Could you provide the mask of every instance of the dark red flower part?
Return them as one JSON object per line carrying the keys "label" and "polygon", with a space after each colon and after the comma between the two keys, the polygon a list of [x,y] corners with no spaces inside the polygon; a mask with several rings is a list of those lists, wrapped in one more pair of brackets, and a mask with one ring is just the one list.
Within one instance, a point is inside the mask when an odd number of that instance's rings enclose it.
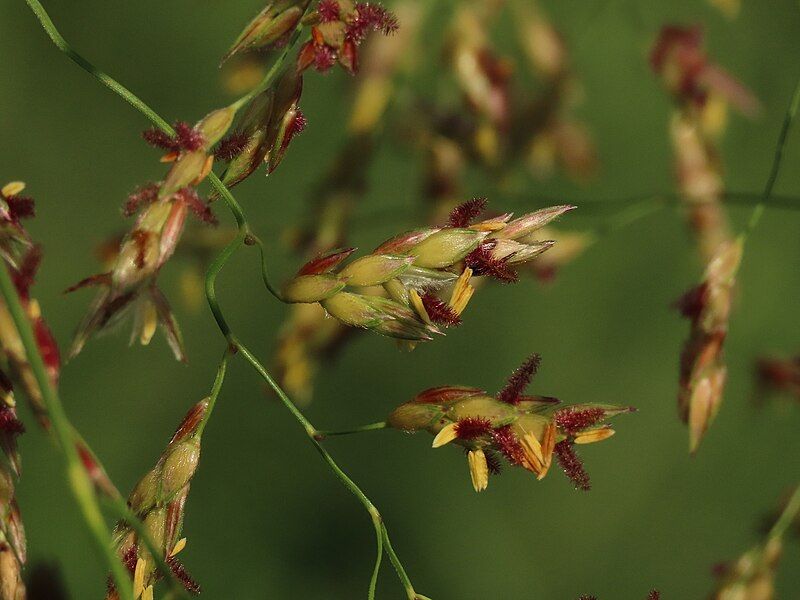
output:
{"label": "dark red flower part", "polygon": [[709,287],[706,281],[684,293],[674,304],[674,307],[686,318],[696,321],[704,310],[708,303]]}
{"label": "dark red flower part", "polygon": [[332,22],[340,19],[340,8],[339,3],[335,0],[321,0],[316,8],[322,22]]}
{"label": "dark red flower part", "polygon": [[524,450],[516,435],[512,430],[510,426],[507,425],[496,429],[493,429],[491,433],[493,441],[498,451],[502,453],[509,462],[513,465],[520,465],[524,463],[525,459],[525,455]]}
{"label": "dark red flower part", "polygon": [[132,574],[135,572],[135,569],[138,558],[138,554],[136,545],[132,544],[125,552],[122,557],[122,561],[127,570]]}
{"label": "dark red flower part", "polygon": [[661,30],[649,58],[651,66],[656,73],[660,73],[665,66],[670,53],[679,50],[701,56],[704,34],[701,26],[688,27],[672,25],[665,25]]}
{"label": "dark red flower part", "polygon": [[573,410],[569,408],[557,410],[554,416],[556,426],[563,432],[569,435],[573,435],[583,430],[596,424],[603,419],[605,412],[602,408],[592,408],[581,410]]}
{"label": "dark red flower part", "polygon": [[165,150],[176,150],[176,141],[172,136],[157,128],[153,127],[142,132],[143,139],[151,146]]}
{"label": "dark red flower part", "polygon": [[598,600],[596,596],[586,595],[582,595],[577,599],[580,600]]}
{"label": "dark red flower part", "polygon": [[160,186],[158,183],[150,182],[138,188],[129,195],[123,207],[123,214],[127,217],[131,216],[137,212],[141,208],[152,203],[157,199]]}
{"label": "dark red flower part", "polygon": [[426,291],[421,297],[422,302],[428,315],[433,323],[447,327],[460,325],[462,321],[459,315],[454,311],[450,305],[443,301],[432,293]]}
{"label": "dark red flower part", "polygon": [[35,202],[32,198],[24,196],[15,196],[6,197],[5,199],[9,209],[9,217],[13,223],[17,223],[23,219],[35,217]]}
{"label": "dark red flower part", "polygon": [[286,144],[295,136],[301,133],[306,129],[308,122],[303,112],[298,108],[296,111],[294,118],[286,134],[288,138]]}
{"label": "dark red flower part", "polygon": [[650,591],[648,595],[647,600],[660,600],[661,597],[660,592],[654,589]]}
{"label": "dark red flower part", "polygon": [[226,162],[230,162],[242,153],[250,141],[251,136],[243,131],[236,131],[222,139],[218,144],[214,150],[215,157]]}
{"label": "dark red flower part", "polygon": [[174,576],[178,579],[187,591],[193,594],[201,594],[201,587],[189,574],[183,565],[176,556],[172,556],[167,559],[167,563]]}
{"label": "dark red flower part", "polygon": [[154,147],[174,152],[183,151],[192,151],[199,150],[203,145],[205,141],[202,133],[184,121],[179,121],[172,124],[176,134],[173,136],[157,128],[151,128],[144,131],[141,135],[147,143]]}
{"label": "dark red flower part", "polygon": [[487,203],[487,198],[474,198],[459,205],[450,212],[448,219],[448,226],[456,228],[465,228],[472,224],[472,221],[480,215],[485,210]]}
{"label": "dark red flower part", "polygon": [[177,149],[188,151],[195,151],[201,149],[205,141],[202,133],[185,122],[176,122],[173,126],[176,133],[175,137],[178,147]]}
{"label": "dark red flower part", "polygon": [[559,464],[566,475],[574,484],[576,489],[584,491],[589,491],[591,487],[589,475],[585,470],[581,460],[574,450],[572,443],[567,440],[563,440],[556,444],[554,450]]}
{"label": "dark red flower part", "polygon": [[61,363],[60,352],[58,345],[52,332],[47,325],[43,318],[41,317],[34,322],[34,332],[39,349],[44,363],[54,384],[58,381]]}
{"label": "dark red flower part", "polygon": [[508,258],[498,259],[492,255],[492,249],[496,242],[490,240],[481,243],[478,247],[465,257],[465,265],[471,269],[476,276],[487,276],[495,279],[503,283],[513,283],[518,280],[518,276],[516,272],[508,263]]}
{"label": "dark red flower part", "polygon": [[195,189],[187,187],[176,192],[176,196],[182,201],[185,202],[188,207],[197,218],[204,223],[211,225],[218,225],[218,220],[208,204],[202,200]]}
{"label": "dark red flower part", "polygon": [[503,402],[514,405],[518,404],[522,399],[524,392],[531,380],[538,370],[541,362],[541,358],[539,354],[532,354],[525,362],[512,373],[506,385],[497,395],[497,399]]}
{"label": "dark red flower part", "polygon": [[363,41],[369,31],[379,31],[385,35],[388,35],[396,31],[399,27],[398,19],[394,14],[379,4],[364,2],[355,4],[355,11],[348,24],[346,30],[346,38],[351,40],[357,44]]}
{"label": "dark red flower part", "polygon": [[337,58],[336,50],[332,47],[326,44],[321,44],[319,45],[314,45],[313,63],[315,69],[319,72],[326,72],[335,65]]}
{"label": "dark red flower part", "polygon": [[16,436],[25,432],[24,424],[19,420],[13,410],[7,406],[2,406],[0,409],[0,431],[12,436]]}
{"label": "dark red flower part", "polygon": [[459,420],[455,426],[455,431],[458,438],[466,440],[472,440],[487,434],[492,430],[491,423],[488,419],[477,417],[467,417]]}
{"label": "dark red flower part", "polygon": [[131,233],[131,237],[137,249],[137,253],[134,262],[137,269],[143,269],[146,265],[147,246],[151,233],[144,231],[140,229],[136,229]]}
{"label": "dark red flower part", "polygon": [[42,260],[42,250],[39,245],[34,246],[26,253],[17,269],[12,270],[11,276],[18,293],[23,300],[27,301],[30,297],[30,289],[35,281],[35,277]]}

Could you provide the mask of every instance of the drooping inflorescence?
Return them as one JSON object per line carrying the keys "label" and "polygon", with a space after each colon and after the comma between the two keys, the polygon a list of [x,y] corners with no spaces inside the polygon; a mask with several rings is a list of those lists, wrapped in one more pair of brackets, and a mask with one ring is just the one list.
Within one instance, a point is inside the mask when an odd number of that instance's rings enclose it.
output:
{"label": "drooping inflorescence", "polygon": [[180,329],[168,302],[157,286],[157,278],[161,269],[173,254],[182,236],[187,215],[192,212],[202,223],[216,224],[216,219],[207,203],[202,200],[196,188],[209,174],[213,165],[213,148],[231,126],[235,111],[231,106],[211,112],[192,128],[184,123],[177,123],[174,136],[153,130],[145,131],[145,139],[153,145],[169,151],[164,160],[173,163],[163,181],[147,184],[136,189],[129,197],[123,208],[125,215],[139,214],[132,229],[123,239],[111,270],[88,278],[71,287],[71,291],[90,286],[102,288],[76,332],[70,352],[71,357],[79,353],[89,338],[108,329],[130,314],[134,314],[134,326],[131,341],[138,340],[146,346],[160,326],[177,359],[186,360]]}
{"label": "drooping inflorescence", "polygon": [[410,401],[401,405],[392,412],[387,421],[390,427],[410,432],[425,430],[434,435],[433,448],[455,442],[467,450],[470,473],[474,489],[479,492],[487,487],[489,475],[499,472],[497,456],[502,456],[509,464],[527,469],[542,480],[550,469],[554,454],[565,473],[578,489],[589,490],[589,478],[572,446],[600,441],[613,435],[614,431],[605,421],[616,415],[634,411],[634,408],[595,404],[574,405],[562,407],[556,398],[525,394],[525,389],[539,364],[540,357],[534,354],[514,372],[503,390],[494,397],[477,388],[454,386],[433,388],[423,391]]}
{"label": "drooping inflorescence", "polygon": [[722,349],[727,330],[731,296],[741,255],[741,240],[734,240],[724,202],[723,172],[718,148],[718,139],[724,129],[727,106],[731,104],[750,117],[758,111],[759,103],[753,94],[709,58],[704,49],[704,37],[701,27],[668,26],[662,28],[650,54],[650,65],[675,100],[675,108],[670,127],[675,157],[677,180],[689,225],[706,272],[701,284],[685,293],[678,304],[683,315],[691,321],[690,335],[681,354],[678,404],[680,417],[690,428],[690,452],[695,453],[704,434],[717,414],[722,399],[726,372]]}
{"label": "drooping inflorescence", "polygon": [[[321,255],[304,265],[283,289],[282,298],[290,303],[319,303],[329,314],[348,326],[369,329],[387,336],[414,342],[431,340],[446,327],[460,324],[460,316],[475,291],[470,281],[473,276],[486,275],[507,281],[517,265],[523,264],[552,247],[552,241],[536,239],[536,231],[574,207],[567,205],[546,208],[512,220],[512,214],[505,214],[475,223],[470,222],[477,214],[474,203],[455,209],[447,225],[406,232],[384,242],[370,254],[341,266],[353,252],[353,248],[337,250]],[[496,273],[501,264],[503,273]]]}

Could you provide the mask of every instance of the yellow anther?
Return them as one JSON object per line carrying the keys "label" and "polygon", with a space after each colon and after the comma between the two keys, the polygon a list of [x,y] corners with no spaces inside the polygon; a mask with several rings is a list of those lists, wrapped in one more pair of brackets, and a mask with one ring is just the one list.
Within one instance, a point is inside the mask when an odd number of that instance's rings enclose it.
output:
{"label": "yellow anther", "polygon": [[175,556],[181,552],[185,547],[188,540],[184,537],[177,541],[175,545],[169,555],[171,557]]}
{"label": "yellow anther", "polygon": [[440,430],[433,440],[432,445],[433,448],[437,448],[447,444],[457,438],[456,425],[455,423],[450,423]]}
{"label": "yellow anther", "polygon": [[488,485],[488,480],[489,474],[487,461],[483,450],[479,449],[468,452],[468,458],[470,473],[473,486],[477,493],[486,489]]}
{"label": "yellow anther", "polygon": [[133,582],[133,589],[134,599],[138,599],[143,593],[144,589],[144,580],[147,567],[147,561],[141,558],[138,558],[135,566]]}
{"label": "yellow anther", "polygon": [[25,189],[26,185],[23,181],[12,181],[5,185],[2,189],[2,195],[6,197],[14,196],[20,193]]}

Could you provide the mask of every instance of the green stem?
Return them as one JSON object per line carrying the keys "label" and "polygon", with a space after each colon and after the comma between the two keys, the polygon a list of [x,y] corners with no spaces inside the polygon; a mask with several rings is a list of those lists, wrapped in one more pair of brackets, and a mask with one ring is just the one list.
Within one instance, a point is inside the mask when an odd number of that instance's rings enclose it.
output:
{"label": "green stem", "polygon": [[82,464],[74,443],[73,430],[59,397],[52,385],[38,347],[30,322],[21,303],[16,289],[6,268],[0,266],[0,290],[19,335],[36,382],[39,388],[56,436],[62,448],[65,459],[69,484],[87,526],[94,540],[98,552],[105,560],[110,570],[121,600],[133,600],[132,585],[126,569],[111,546],[111,532],[104,521],[93,483]]}
{"label": "green stem", "polygon": [[226,347],[216,374],[208,399],[208,406],[203,417],[196,430],[196,436],[201,436],[204,429],[216,404],[217,399],[221,390],[226,374],[228,357],[232,349],[230,347]]}
{"label": "green stem", "polygon": [[800,512],[800,485],[798,485],[784,508],[781,514],[773,526],[768,534],[768,539],[775,539],[783,537],[784,533],[795,520]]}
{"label": "green stem", "polygon": [[387,428],[387,422],[382,421],[344,430],[335,430],[315,431],[315,438],[320,441],[328,437],[347,435],[383,429]]}
{"label": "green stem", "polygon": [[766,203],[770,198],[778,176],[783,157],[784,150],[792,123],[800,106],[800,77],[797,82],[780,130],[770,172],[764,190],[761,201],[754,208],[746,228],[743,239],[746,239],[749,234],[753,231],[758,224],[764,212]]}
{"label": "green stem", "polygon": [[262,279],[269,293],[275,297],[278,301],[285,302],[280,292],[271,282],[268,269],[266,248],[262,240],[255,235],[251,235],[249,239],[252,239],[254,243],[258,246],[260,254],[261,270]]}

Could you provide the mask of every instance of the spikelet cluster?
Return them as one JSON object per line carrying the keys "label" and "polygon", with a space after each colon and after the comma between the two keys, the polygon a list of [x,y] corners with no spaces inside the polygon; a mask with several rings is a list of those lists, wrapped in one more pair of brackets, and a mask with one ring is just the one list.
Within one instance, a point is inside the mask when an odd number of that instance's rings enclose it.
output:
{"label": "spikelet cluster", "polygon": [[[136,516],[142,521],[152,540],[172,570],[174,575],[190,593],[200,593],[200,587],[188,574],[177,556],[185,547],[186,539],[182,537],[183,518],[191,481],[196,471],[200,456],[202,427],[209,405],[208,400],[204,399],[191,408],[181,423],[153,469],[140,479],[128,498],[128,505]],[[115,543],[117,552],[130,572],[133,579],[135,598],[152,599],[154,585],[158,578],[155,561],[146,546],[129,524],[120,521],[115,530]],[[109,583],[106,600],[119,600],[113,584]]]}
{"label": "spikelet cluster", "polygon": [[386,420],[390,427],[410,432],[424,430],[434,435],[434,449],[454,441],[466,449],[473,488],[479,492],[487,487],[490,474],[499,474],[501,458],[513,466],[522,467],[541,479],[548,473],[555,456],[561,468],[577,489],[588,490],[591,484],[581,462],[574,450],[574,446],[601,441],[612,436],[615,431],[605,422],[611,417],[636,410],[630,407],[593,404],[562,406],[557,398],[524,394],[530,380],[536,374],[540,361],[539,355],[533,355],[514,372],[503,389],[493,397],[477,387],[445,386],[426,390],[394,410]]}
{"label": "spikelet cluster", "polygon": [[545,209],[514,219],[508,214],[473,223],[485,208],[485,200],[474,200],[453,209],[447,225],[422,229],[401,234],[384,242],[370,254],[341,265],[355,251],[351,248],[333,251],[320,256],[305,264],[283,289],[282,298],[290,303],[318,303],[332,316],[347,326],[368,329],[387,336],[414,342],[430,340],[445,328],[460,324],[461,315],[474,290],[470,282],[472,277],[485,275],[506,282],[517,281],[515,266],[526,262],[550,248],[553,242],[538,239],[537,230],[573,207],[565,205]]}

